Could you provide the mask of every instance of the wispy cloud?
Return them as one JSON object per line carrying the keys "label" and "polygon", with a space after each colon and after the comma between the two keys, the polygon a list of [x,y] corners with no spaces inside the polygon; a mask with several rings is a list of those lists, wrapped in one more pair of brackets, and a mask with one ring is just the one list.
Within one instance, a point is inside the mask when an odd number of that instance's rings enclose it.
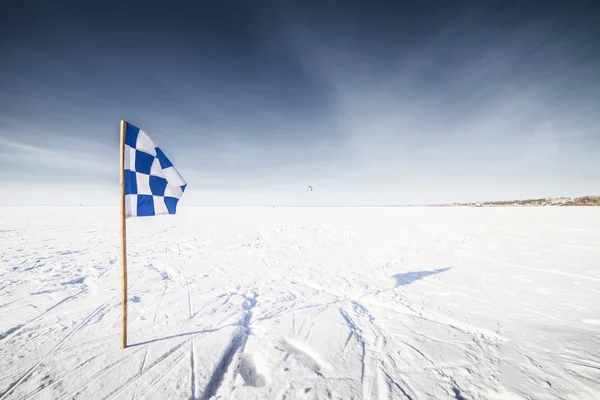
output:
{"label": "wispy cloud", "polygon": [[48,137],[36,137],[37,141],[33,143],[0,136],[0,154],[5,171],[22,171],[29,172],[32,178],[43,176],[51,177],[53,172],[57,170],[69,171],[75,176],[79,177],[85,174],[102,175],[106,176],[118,169],[118,158],[110,160],[102,154],[98,154],[88,142],[79,140],[73,141],[69,140],[67,145],[64,139],[56,136]]}

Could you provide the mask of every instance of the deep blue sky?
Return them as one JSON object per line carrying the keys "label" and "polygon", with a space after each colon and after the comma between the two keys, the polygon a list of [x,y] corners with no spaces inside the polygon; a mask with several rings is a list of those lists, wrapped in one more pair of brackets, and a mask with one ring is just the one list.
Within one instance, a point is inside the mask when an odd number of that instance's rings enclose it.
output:
{"label": "deep blue sky", "polygon": [[364,1],[245,1],[181,2],[3,0],[0,7],[0,204],[118,204],[119,123],[122,118],[142,128],[166,153],[190,185],[180,205],[361,204],[404,204],[600,194],[600,4],[596,1],[525,2],[441,1],[368,2]]}

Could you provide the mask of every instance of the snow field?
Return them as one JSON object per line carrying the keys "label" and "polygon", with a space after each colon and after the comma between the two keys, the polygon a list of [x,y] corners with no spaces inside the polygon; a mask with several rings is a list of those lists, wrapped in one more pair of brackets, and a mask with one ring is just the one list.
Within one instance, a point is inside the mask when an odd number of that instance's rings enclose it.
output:
{"label": "snow field", "polygon": [[120,350],[121,282],[118,209],[96,207],[0,207],[0,399],[297,399],[600,399],[600,208],[180,208],[178,215],[128,220],[129,348]]}

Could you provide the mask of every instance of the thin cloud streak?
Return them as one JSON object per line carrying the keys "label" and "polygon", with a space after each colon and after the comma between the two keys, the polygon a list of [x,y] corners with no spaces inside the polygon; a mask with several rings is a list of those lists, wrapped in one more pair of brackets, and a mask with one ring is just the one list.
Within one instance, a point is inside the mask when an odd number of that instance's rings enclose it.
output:
{"label": "thin cloud streak", "polygon": [[[70,150],[57,143],[53,143],[52,147],[35,145],[13,140],[0,136],[0,155],[4,168],[20,171],[26,171],[30,173],[29,179],[35,179],[36,177],[51,176],[53,171],[58,170],[72,172],[75,179],[79,180],[81,174],[91,174],[90,179],[97,175],[110,176],[107,167],[108,163],[106,158],[98,155],[84,143],[78,150]],[[118,172],[118,166],[113,172]],[[55,136],[52,141],[57,141]]]}

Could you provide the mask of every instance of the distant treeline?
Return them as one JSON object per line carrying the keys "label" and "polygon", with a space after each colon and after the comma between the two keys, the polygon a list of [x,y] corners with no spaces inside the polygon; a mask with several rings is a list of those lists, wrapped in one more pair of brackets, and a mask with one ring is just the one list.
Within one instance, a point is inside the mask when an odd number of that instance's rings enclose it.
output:
{"label": "distant treeline", "polygon": [[489,201],[485,202],[459,203],[454,204],[451,206],[470,206],[474,207],[479,206],[600,206],[600,196],[581,196],[583,197],[571,198],[544,198],[520,200]]}

